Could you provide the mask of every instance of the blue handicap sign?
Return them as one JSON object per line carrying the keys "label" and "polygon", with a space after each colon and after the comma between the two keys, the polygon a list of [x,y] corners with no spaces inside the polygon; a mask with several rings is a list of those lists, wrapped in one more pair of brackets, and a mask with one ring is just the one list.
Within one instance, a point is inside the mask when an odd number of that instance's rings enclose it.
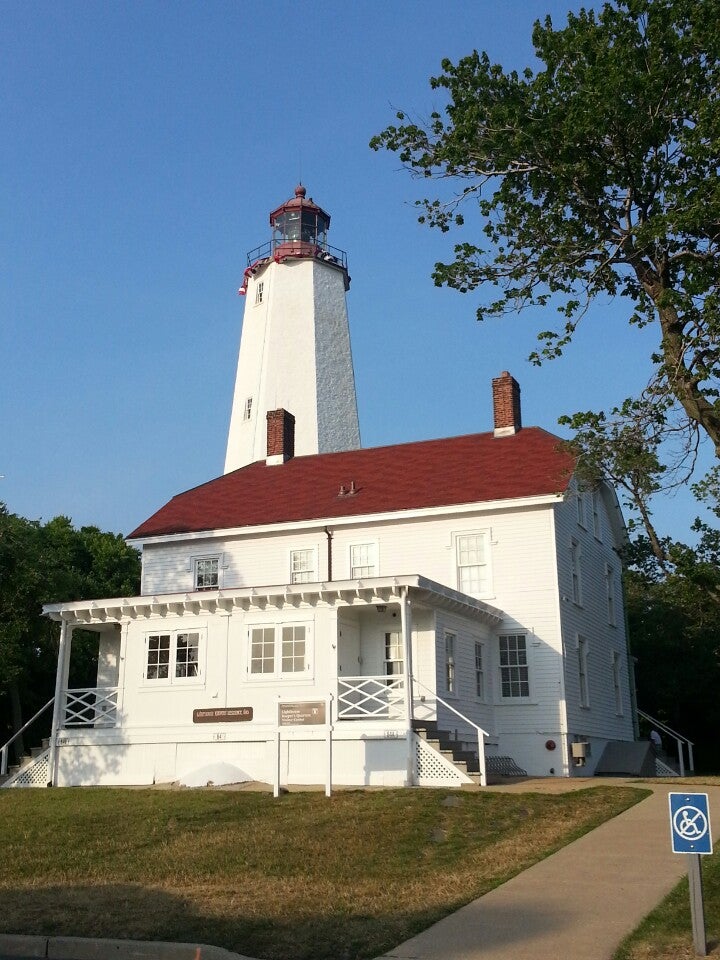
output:
{"label": "blue handicap sign", "polygon": [[670,822],[673,853],[712,854],[712,844],[708,797],[706,793],[669,793]]}

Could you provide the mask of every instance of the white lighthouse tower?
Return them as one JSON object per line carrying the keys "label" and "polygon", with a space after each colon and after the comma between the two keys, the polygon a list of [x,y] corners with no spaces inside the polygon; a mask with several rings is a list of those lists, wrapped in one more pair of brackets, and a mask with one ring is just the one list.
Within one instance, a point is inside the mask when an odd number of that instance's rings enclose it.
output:
{"label": "white lighthouse tower", "polygon": [[246,295],[237,373],[225,464],[225,474],[267,456],[267,412],[283,408],[295,417],[295,455],[301,455],[348,450],[361,446],[345,294],[350,283],[345,252],[327,245],[330,216],[306,196],[306,189],[300,185],[292,198],[271,213],[272,240],[250,252],[241,292]]}

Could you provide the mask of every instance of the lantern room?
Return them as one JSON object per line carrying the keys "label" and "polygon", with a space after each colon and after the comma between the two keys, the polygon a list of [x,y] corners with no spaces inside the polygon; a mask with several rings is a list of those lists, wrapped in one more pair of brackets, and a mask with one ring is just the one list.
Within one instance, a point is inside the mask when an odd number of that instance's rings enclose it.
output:
{"label": "lantern room", "polygon": [[294,249],[298,244],[307,245],[308,249],[301,252],[309,255],[315,252],[312,248],[326,249],[327,243],[327,234],[330,222],[330,215],[325,212],[310,199],[306,199],[306,188],[302,185],[298,185],[295,190],[295,196],[270,213],[270,224],[273,230],[273,249],[291,244]]}

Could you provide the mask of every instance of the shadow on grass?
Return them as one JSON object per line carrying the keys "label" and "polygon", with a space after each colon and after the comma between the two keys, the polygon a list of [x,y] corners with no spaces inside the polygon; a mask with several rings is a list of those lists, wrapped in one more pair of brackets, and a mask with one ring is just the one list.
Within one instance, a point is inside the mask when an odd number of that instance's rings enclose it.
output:
{"label": "shadow on grass", "polygon": [[[283,923],[264,913],[261,903],[252,917],[233,912],[232,891],[218,904],[216,891],[207,891],[208,901],[203,903],[203,890],[198,890],[193,900],[161,890],[130,884],[117,885],[33,887],[0,890],[0,901],[3,906],[0,932],[46,936],[67,936],[212,944],[247,956],[271,960],[363,960],[381,955],[434,924],[447,913],[436,910],[403,912],[390,910],[382,914],[364,915],[339,910],[331,903],[319,903],[317,910]],[[482,917],[469,915],[465,922],[477,926],[472,935],[479,947],[491,940],[493,945],[518,946],[528,939],[528,933],[518,928],[515,910],[502,907],[483,907]],[[548,916],[545,912],[530,918],[533,936],[563,926],[563,918]],[[440,929],[435,934],[442,954],[445,933]]]}

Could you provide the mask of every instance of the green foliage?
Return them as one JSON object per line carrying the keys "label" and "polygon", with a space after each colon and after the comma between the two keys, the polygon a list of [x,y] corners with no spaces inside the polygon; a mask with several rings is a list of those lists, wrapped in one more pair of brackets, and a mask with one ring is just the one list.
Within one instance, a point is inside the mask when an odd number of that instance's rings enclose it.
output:
{"label": "green foliage", "polygon": [[[42,605],[46,603],[137,594],[139,588],[140,562],[138,552],[125,544],[122,536],[101,531],[95,527],[74,528],[68,517],[57,517],[44,524],[12,514],[0,503],[0,740],[10,724],[8,698],[11,689],[20,693],[25,720],[52,696],[59,638],[59,626],[41,616]],[[74,668],[79,671],[78,683],[84,685],[94,682],[96,640],[79,632],[74,636]]]}
{"label": "green foliage", "polygon": [[452,262],[436,264],[434,282],[462,291],[496,292],[477,310],[480,319],[529,306],[555,305],[560,315],[559,327],[540,332],[535,362],[558,356],[569,342],[590,301],[600,295],[628,298],[628,321],[636,325],[658,324],[660,346],[654,376],[642,400],[657,404],[663,417],[672,406],[690,431],[703,431],[720,448],[719,355],[720,243],[720,0],[616,0],[595,11],[569,13],[566,27],[555,30],[549,17],[534,25],[533,42],[541,69],[506,72],[477,50],[456,64],[444,59],[441,75],[430,79],[431,88],[447,92],[448,105],[424,123],[406,122],[405,114],[371,141],[372,148],[394,150],[412,173],[461,188],[452,195],[418,200],[421,221],[445,231],[462,226],[461,205],[474,200],[482,217],[485,240],[456,243]]}

